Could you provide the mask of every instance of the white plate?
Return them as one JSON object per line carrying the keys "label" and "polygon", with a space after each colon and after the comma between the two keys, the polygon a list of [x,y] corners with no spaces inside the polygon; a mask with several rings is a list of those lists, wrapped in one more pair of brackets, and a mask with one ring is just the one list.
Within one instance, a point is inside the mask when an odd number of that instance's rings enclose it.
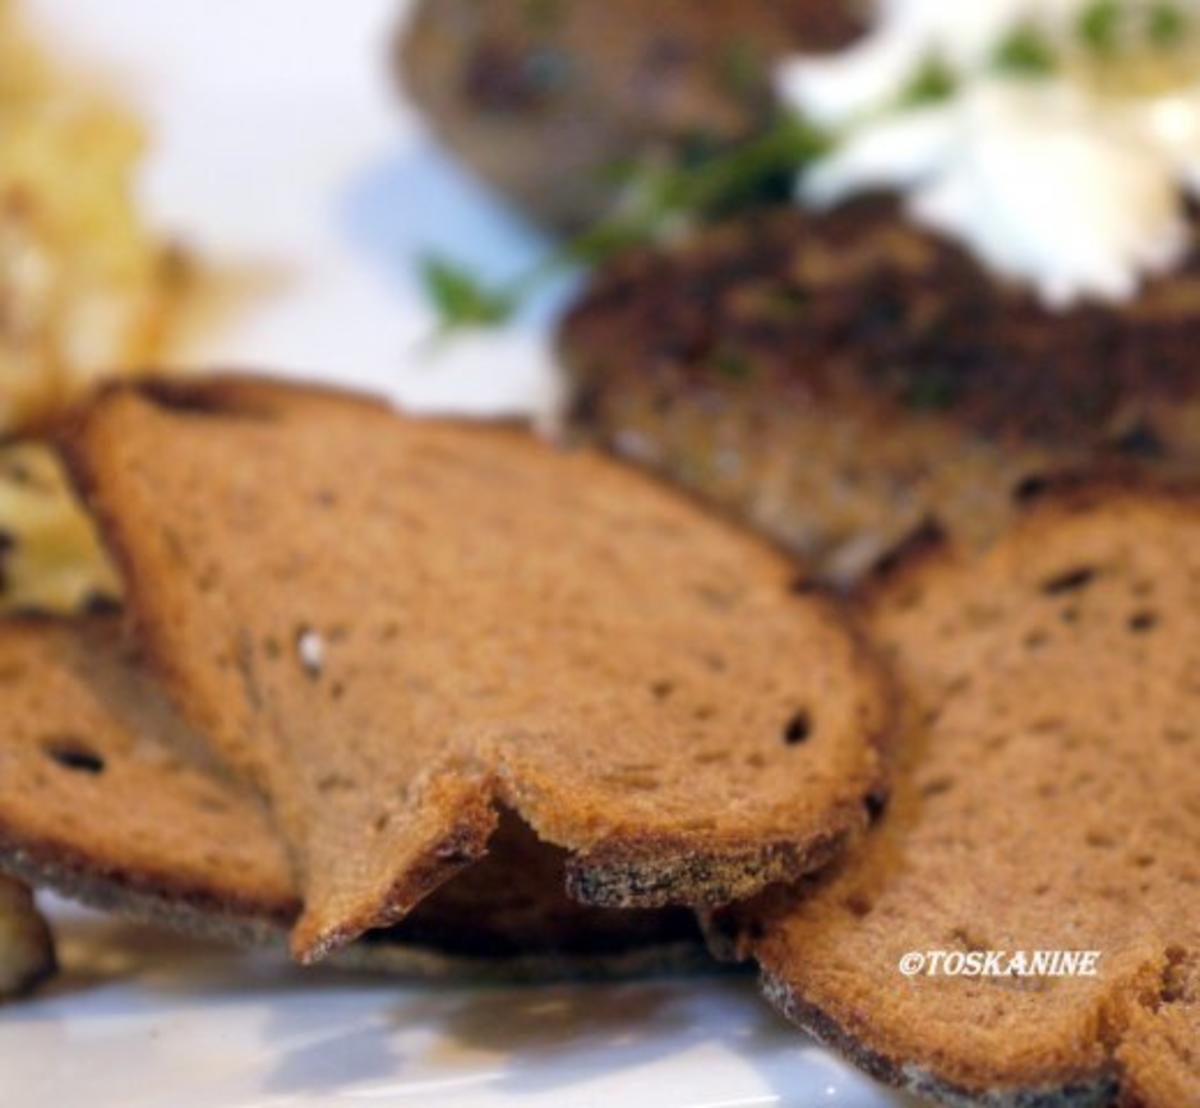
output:
{"label": "white plate", "polygon": [[[170,0],[26,0],[41,28],[64,50],[109,73],[149,122],[155,138],[141,186],[154,220],[216,262],[261,267],[284,276],[282,287],[187,355],[192,362],[298,374],[374,388],[418,409],[481,412],[548,411],[555,397],[545,323],[563,289],[552,290],[513,327],[430,351],[431,316],[413,277],[413,261],[423,250],[438,248],[499,277],[537,256],[541,243],[436,150],[387,83],[385,54],[400,6],[393,0]],[[182,1108],[396,1104],[477,1106],[617,1104],[693,1108],[769,1105],[879,1108],[901,1102],[790,1029],[760,1000],[749,978],[718,977],[546,988],[415,987],[291,967],[276,957],[234,954],[126,925],[51,901],[67,972],[48,991],[0,1013],[0,1104],[26,1107],[167,1105]]]}

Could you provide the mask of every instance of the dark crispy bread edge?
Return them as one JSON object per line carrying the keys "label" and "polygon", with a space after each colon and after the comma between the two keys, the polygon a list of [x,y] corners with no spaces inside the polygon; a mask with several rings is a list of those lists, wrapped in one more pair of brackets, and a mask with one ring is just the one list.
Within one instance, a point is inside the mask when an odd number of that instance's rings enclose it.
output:
{"label": "dark crispy bread edge", "polygon": [[[0,870],[33,886],[49,889],[89,907],[198,938],[248,946],[283,946],[298,904],[262,904],[218,898],[206,890],[172,882],[163,875],[140,874],[116,865],[101,870],[89,859],[58,844],[22,842],[0,828]],[[711,971],[713,964],[700,944],[682,940],[595,954],[540,951],[501,956],[443,952],[435,947],[381,934],[340,949],[328,961],[333,966],[416,979],[444,979],[507,982],[541,982],[561,980],[614,979],[644,975]]]}
{"label": "dark crispy bread edge", "polygon": [[115,860],[106,866],[65,844],[47,840],[31,841],[0,822],[0,869],[36,887],[46,887],[92,907],[164,925],[186,933],[254,944],[274,938],[298,912],[298,903],[215,896],[211,890],[174,878],[171,874],[135,871]]}
{"label": "dark crispy bread edge", "polygon": [[1025,1088],[995,1088],[971,1090],[941,1079],[931,1071],[910,1063],[906,1063],[873,1051],[819,1008],[806,1002],[776,976],[763,972],[760,978],[762,991],[769,1002],[787,1018],[820,1043],[837,1051],[877,1080],[955,1108],[1104,1108],[1113,1104],[1119,1086],[1117,1078],[1110,1072],[1070,1081],[1060,1085]]}

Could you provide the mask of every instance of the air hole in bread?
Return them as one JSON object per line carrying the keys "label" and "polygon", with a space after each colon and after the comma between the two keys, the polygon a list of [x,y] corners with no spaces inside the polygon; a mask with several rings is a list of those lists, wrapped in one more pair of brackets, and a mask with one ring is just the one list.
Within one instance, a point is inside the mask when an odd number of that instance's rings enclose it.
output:
{"label": "air hole in bread", "polygon": [[1042,592],[1048,596],[1053,596],[1078,591],[1086,587],[1093,581],[1097,574],[1096,568],[1089,566],[1080,566],[1063,571],[1052,576],[1043,581],[1040,587]]}
{"label": "air hole in bread", "polygon": [[77,737],[68,735],[49,736],[43,740],[42,747],[46,755],[61,767],[76,772],[98,775],[105,770],[105,759],[85,742]]}
{"label": "air hole in bread", "polygon": [[1163,731],[1163,738],[1168,744],[1175,745],[1181,745],[1191,740],[1193,734],[1187,729],[1182,727],[1171,725],[1167,725]]}
{"label": "air hole in bread", "polygon": [[1043,629],[1039,628],[1035,628],[1025,634],[1023,640],[1023,644],[1026,650],[1033,651],[1041,649],[1049,640],[1049,634]]}
{"label": "air hole in bread", "polygon": [[784,740],[787,745],[797,745],[803,743],[810,737],[812,730],[812,722],[810,714],[805,708],[795,713],[785,726],[783,734]]}
{"label": "air hole in bread", "polygon": [[869,824],[874,824],[878,822],[887,810],[889,798],[886,794],[880,794],[870,793],[863,801]]}
{"label": "air hole in bread", "polygon": [[357,786],[357,782],[348,776],[336,773],[331,773],[320,778],[317,782],[317,789],[322,793],[330,793],[340,791],[353,791]]}
{"label": "air hole in bread", "polygon": [[1144,421],[1139,421],[1112,440],[1112,446],[1119,452],[1128,456],[1145,459],[1155,459],[1163,457],[1166,452],[1166,447],[1160,435],[1152,425]]}
{"label": "air hole in bread", "polygon": [[1073,604],[1062,609],[1060,613],[1060,619],[1062,623],[1069,625],[1077,623],[1079,618],[1079,608]]}
{"label": "air hole in bread", "polygon": [[864,893],[856,891],[847,896],[843,903],[847,911],[859,918],[864,918],[872,911],[873,903]]}
{"label": "air hole in bread", "polygon": [[83,609],[86,614],[96,616],[116,615],[121,609],[121,603],[116,597],[97,592],[89,592],[83,603]]}
{"label": "air hole in bread", "polygon": [[921,786],[921,794],[928,798],[944,794],[952,790],[955,784],[955,778],[948,776],[940,776],[932,779]]}
{"label": "air hole in bread", "polygon": [[1165,951],[1166,964],[1162,973],[1162,982],[1159,993],[1160,999],[1163,1003],[1178,1003],[1190,998],[1187,985],[1188,954],[1181,946],[1171,945]]}
{"label": "air hole in bread", "polygon": [[727,749],[722,748],[720,749],[702,750],[693,755],[693,762],[698,765],[707,765],[718,764],[729,761],[730,753]]}
{"label": "air hole in bread", "polygon": [[1160,621],[1157,613],[1146,608],[1133,613],[1129,618],[1128,623],[1129,630],[1134,633],[1143,633],[1153,629]]}
{"label": "air hole in bread", "polygon": [[1047,490],[1052,482],[1045,475],[1033,474],[1021,479],[1012,489],[1012,499],[1018,503],[1024,503],[1035,499]]}
{"label": "air hole in bread", "polygon": [[668,698],[674,690],[674,686],[672,682],[664,680],[657,681],[650,685],[650,689],[651,695],[657,699],[662,700]]}
{"label": "air hole in bread", "polygon": [[1086,832],[1085,840],[1086,845],[1093,848],[1102,849],[1108,849],[1116,846],[1116,840],[1110,833],[1102,829],[1090,829]]}
{"label": "air hole in bread", "polygon": [[815,593],[820,592],[823,587],[820,581],[808,574],[806,574],[793,579],[788,588],[788,591],[797,595],[809,595]]}

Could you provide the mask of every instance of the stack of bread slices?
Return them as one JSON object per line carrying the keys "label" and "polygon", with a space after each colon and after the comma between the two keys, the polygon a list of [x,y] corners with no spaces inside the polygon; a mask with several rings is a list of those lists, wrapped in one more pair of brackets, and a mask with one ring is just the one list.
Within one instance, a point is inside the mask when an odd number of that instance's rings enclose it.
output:
{"label": "stack of bread slices", "polygon": [[[780,550],[644,475],[589,449],[561,449],[517,427],[414,420],[364,398],[296,385],[223,378],[116,386],[93,400],[61,438],[63,457],[123,576],[124,610],[73,618],[19,617],[0,629],[0,865],[9,875],[113,909],[243,941],[286,941],[302,963],[328,958],[422,974],[582,975],[697,963],[712,950],[757,961],[768,997],[801,1025],[884,1079],[953,1104],[1188,1104],[1200,1080],[1200,492],[1141,483],[1081,482],[1046,489],[985,552],[924,534],[846,596],[829,595]],[[903,975],[900,956],[916,951],[1098,950],[1095,975],[1031,977]]]}

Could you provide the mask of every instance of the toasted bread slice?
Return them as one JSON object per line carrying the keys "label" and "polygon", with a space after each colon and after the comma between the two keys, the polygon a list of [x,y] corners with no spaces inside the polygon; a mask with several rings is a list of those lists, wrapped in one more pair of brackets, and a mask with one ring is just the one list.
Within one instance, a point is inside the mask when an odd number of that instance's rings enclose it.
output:
{"label": "toasted bread slice", "polygon": [[818,563],[828,576],[851,581],[925,519],[936,517],[956,539],[984,545],[1003,532],[1019,511],[1019,499],[1044,476],[1075,468],[1200,471],[1200,367],[1192,351],[1200,325],[1200,220],[1192,223],[1195,242],[1182,268],[1151,280],[1128,305],[1083,305],[1064,312],[1046,310],[1028,290],[1002,283],[951,242],[914,225],[895,202],[874,196],[820,214],[787,208],[711,228],[674,245],[629,253],[601,269],[563,325],[561,346],[574,382],[576,424],[595,440],[696,492]]}
{"label": "toasted bread slice", "polygon": [[0,875],[0,1000],[23,995],[55,973],[57,963],[53,940],[49,927],[37,910],[30,890],[16,880]]}
{"label": "toasted bread slice", "polygon": [[[208,936],[250,942],[279,942],[300,908],[284,851],[258,799],[219,770],[134,658],[112,616],[81,621],[24,620],[0,622],[0,868],[92,904]],[[346,951],[344,961],[402,972],[519,977],[598,975],[698,963],[695,923],[684,910],[620,911],[574,905],[562,892],[563,853],[546,846],[511,815],[502,822],[487,859],[428,898],[404,923]],[[34,920],[27,892],[0,878],[0,918]],[[47,933],[24,924],[22,949],[49,949]],[[45,959],[23,959],[22,983]],[[17,949],[0,939],[0,950]]]}
{"label": "toasted bread slice", "polygon": [[306,905],[291,938],[295,955],[308,961],[361,933],[399,920],[444,879],[483,854],[501,802],[524,818],[542,839],[571,851],[568,882],[577,899],[609,906],[721,903],[824,864],[864,821],[864,799],[881,785],[876,739],[888,721],[885,683],[874,661],[831,602],[794,590],[795,568],[786,557],[634,472],[591,452],[564,453],[516,428],[413,421],[361,397],[229,378],[202,384],[117,388],[87,412],[67,446],[68,460],[120,563],[144,640],[182,712],[227,763],[264,793],[292,852]]}
{"label": "toasted bread slice", "polygon": [[[969,556],[929,545],[881,579],[869,597],[870,625],[896,658],[907,703],[892,800],[876,829],[836,873],[806,889],[764,898],[740,918],[742,947],[760,961],[769,997],[807,1030],[844,1051],[877,1076],[955,1105],[1102,1105],[1122,1089],[1163,1107],[1191,1102],[1200,1085],[1196,965],[1200,941],[1200,494],[1113,485],[1077,488],[1048,496],[985,557]],[[903,976],[898,965],[903,953],[937,951],[1099,951],[1095,976]],[[1163,1090],[1191,1089],[1182,1100]]]}

